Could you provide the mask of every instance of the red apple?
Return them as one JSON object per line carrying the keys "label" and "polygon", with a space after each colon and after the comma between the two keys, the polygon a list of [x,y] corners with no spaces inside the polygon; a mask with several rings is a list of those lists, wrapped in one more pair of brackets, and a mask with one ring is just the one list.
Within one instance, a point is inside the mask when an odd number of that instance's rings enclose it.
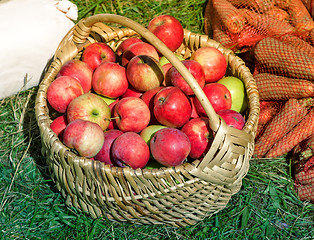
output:
{"label": "red apple", "polygon": [[134,169],[144,168],[148,162],[150,157],[150,153],[149,148],[147,144],[140,136],[140,135],[134,132],[126,132],[116,138],[112,145],[111,150],[113,162],[117,165],[123,167],[128,166]]}
{"label": "red apple", "polygon": [[59,138],[62,142],[63,137],[63,133],[68,123],[67,119],[66,114],[64,114],[54,119],[52,123],[51,122],[50,127],[53,131]]}
{"label": "red apple", "polygon": [[159,87],[154,88],[143,93],[143,96],[142,94],[141,98],[146,104],[149,108],[151,115],[150,125],[151,124],[157,124],[158,122],[155,117],[154,114],[154,98],[157,93],[162,89],[164,88],[163,86],[159,86]]}
{"label": "red apple", "polygon": [[68,124],[64,131],[63,137],[63,141],[66,146],[70,148],[75,149],[81,156],[90,158],[95,156],[101,149],[104,143],[104,133],[102,129],[98,124],[88,121],[80,119],[76,119]]}
{"label": "red apple", "polygon": [[194,101],[196,100],[193,100],[197,97],[194,96],[189,96],[190,101],[192,108],[191,118],[195,118],[199,117],[199,116],[195,107]]}
{"label": "red apple", "polygon": [[110,109],[106,102],[102,98],[97,95],[93,93],[86,93],[74,99],[69,105],[67,111],[67,119],[69,123],[77,119],[81,119],[90,121],[96,123],[104,130],[108,128],[109,123],[111,114],[110,113]]}
{"label": "red apple", "polygon": [[165,86],[170,86],[171,84],[170,79],[167,75],[169,74],[169,70],[174,66],[170,63],[167,63],[162,66],[162,67],[164,74],[164,80],[162,84],[160,85]]}
{"label": "red apple", "polygon": [[154,88],[160,86],[164,79],[164,74],[162,68],[157,60],[152,57],[145,55],[139,55],[132,58],[128,63],[126,72],[127,74],[127,78],[129,82],[136,90],[144,92]]}
{"label": "red apple", "polygon": [[190,59],[199,62],[202,66],[204,70],[205,74],[205,81],[206,83],[215,82],[222,78],[225,75],[227,67],[227,62],[225,57],[222,52],[217,49],[213,47],[202,47],[196,50],[192,55]]}
{"label": "red apple", "polygon": [[[117,125],[116,124],[115,118],[111,118],[107,129],[109,130],[114,129],[118,129]],[[114,108],[116,104],[119,100],[118,97],[114,102],[110,103],[109,106],[111,112],[111,116],[113,116]]]}
{"label": "red apple", "polygon": [[189,154],[191,149],[191,144],[186,134],[179,130],[175,128],[165,128],[157,131],[152,138],[150,142],[150,147],[151,153],[154,159],[161,164],[168,167],[175,166],[182,164]]}
{"label": "red apple", "polygon": [[208,118],[204,117],[200,117],[192,119],[183,126],[181,130],[183,132],[187,135],[190,141],[191,145],[191,150],[188,156],[194,159],[201,159],[208,151],[212,143],[213,139],[213,131],[210,129],[209,122]]}
{"label": "red apple", "polygon": [[[230,109],[232,104],[232,101],[230,91],[223,84],[217,83],[209,83],[204,86],[203,91],[206,96],[214,109],[216,112],[222,109]],[[200,117],[201,116],[207,116],[207,115],[198,98],[194,98],[194,103],[196,110]]]}
{"label": "red apple", "polygon": [[138,42],[129,46],[124,52],[121,57],[121,62],[122,66],[126,66],[133,57],[140,55],[145,55],[150,56],[157,60],[159,60],[159,56],[157,51],[155,47],[148,43],[144,42]]}
{"label": "red apple", "polygon": [[132,38],[128,38],[122,41],[120,45],[117,47],[116,52],[117,56],[121,56],[126,49],[131,45],[138,42],[143,42],[142,40],[136,37],[130,37]]}
{"label": "red apple", "polygon": [[123,134],[123,132],[119,130],[115,129],[113,129],[105,132],[104,133],[104,143],[101,149],[97,154],[95,157],[95,159],[105,163],[106,164],[113,165],[112,161],[111,152],[111,148],[112,144],[117,137]]}
{"label": "red apple", "polygon": [[55,79],[49,86],[47,90],[47,100],[51,107],[55,110],[61,113],[65,113],[70,102],[77,97],[85,93],[80,83],[75,79],[71,77],[67,76],[60,76]]}
{"label": "red apple", "polygon": [[190,119],[192,111],[192,107],[187,95],[186,95],[178,88],[173,86],[169,86],[162,89],[155,95],[154,100],[154,114],[158,122],[168,127],[179,128],[183,126]]}
{"label": "red apple", "polygon": [[128,89],[126,91],[121,97],[121,98],[130,97],[136,97],[140,98],[143,94],[143,92],[141,91],[139,91],[135,89],[131,86],[129,85]]}
{"label": "red apple", "polygon": [[133,132],[139,132],[145,128],[149,124],[150,120],[150,112],[148,107],[142,99],[135,97],[127,97],[123,98],[117,102],[113,109],[114,118],[117,126],[121,131],[126,132],[132,131]]}
{"label": "red apple", "polygon": [[74,78],[79,81],[79,82],[82,86],[84,90],[84,93],[90,92],[92,87],[91,84],[92,77],[93,73],[93,71],[85,62],[78,60],[74,59],[76,60],[71,60],[65,63],[61,68],[57,75],[57,77],[62,76],[70,76]]}
{"label": "red apple", "polygon": [[178,21],[175,17],[168,15],[159,15],[151,20],[148,25],[147,29],[157,36],[170,50],[174,52],[175,51],[179,48],[183,41],[184,35],[184,30],[179,20]]}
{"label": "red apple", "polygon": [[[185,80],[175,67],[171,67],[173,68],[170,68],[166,76],[167,79],[169,76],[169,80],[166,80],[166,82],[171,82],[172,85],[177,87],[181,89],[182,91],[188,95],[194,95],[193,91]],[[184,60],[182,61],[181,61],[184,65],[190,72],[193,76],[202,89],[203,88],[205,84],[205,78],[204,71],[201,65],[197,62],[193,60]]]}
{"label": "red apple", "polygon": [[229,126],[233,127],[237,129],[242,130],[245,124],[245,118],[238,112],[234,110],[230,109],[221,109],[223,110],[219,110],[217,113],[226,123]]}
{"label": "red apple", "polygon": [[126,74],[126,69],[118,64],[111,62],[104,62],[98,66],[94,72],[92,79],[92,87],[95,92],[103,96],[111,98],[116,98],[122,96],[127,90],[129,85]]}
{"label": "red apple", "polygon": [[109,47],[106,43],[100,42],[96,42],[86,47],[82,54],[82,61],[86,63],[94,70],[102,63],[105,62],[116,62],[116,58],[115,53],[110,46]]}

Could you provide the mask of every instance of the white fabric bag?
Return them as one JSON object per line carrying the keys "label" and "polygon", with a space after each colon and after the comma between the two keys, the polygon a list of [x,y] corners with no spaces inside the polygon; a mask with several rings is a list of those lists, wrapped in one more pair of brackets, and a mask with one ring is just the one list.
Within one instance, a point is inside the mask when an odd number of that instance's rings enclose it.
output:
{"label": "white fabric bag", "polygon": [[0,42],[0,99],[13,95],[22,90],[25,90],[38,85],[43,71],[46,65],[53,55],[58,45],[67,32],[74,26],[73,20],[76,20],[78,12],[77,6],[67,0],[63,1],[47,0],[0,0],[0,31],[1,35]]}

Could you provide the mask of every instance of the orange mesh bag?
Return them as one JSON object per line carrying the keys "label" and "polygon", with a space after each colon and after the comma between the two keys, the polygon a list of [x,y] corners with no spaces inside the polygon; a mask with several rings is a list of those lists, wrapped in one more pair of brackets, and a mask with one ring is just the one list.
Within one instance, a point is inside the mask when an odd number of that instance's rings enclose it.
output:
{"label": "orange mesh bag", "polygon": [[262,39],[266,37],[279,37],[286,34],[292,34],[302,38],[308,40],[310,33],[314,27],[314,22],[309,10],[301,0],[209,0],[204,13],[205,25],[205,33],[209,35],[215,40],[219,42],[226,47],[231,47],[233,51],[244,52],[249,50],[257,44]]}
{"label": "orange mesh bag", "polygon": [[295,188],[297,193],[299,197],[302,201],[310,201],[314,204],[314,134],[307,139],[299,143],[293,150],[292,160],[293,164],[293,171],[295,179]]}

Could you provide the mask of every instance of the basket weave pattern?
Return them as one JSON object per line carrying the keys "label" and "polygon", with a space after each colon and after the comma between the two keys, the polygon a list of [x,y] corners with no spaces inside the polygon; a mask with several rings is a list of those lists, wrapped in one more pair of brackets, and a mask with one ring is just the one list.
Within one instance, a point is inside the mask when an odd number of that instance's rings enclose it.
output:
{"label": "basket weave pattern", "polygon": [[[198,221],[219,211],[225,207],[232,195],[238,192],[242,184],[242,180],[249,168],[249,161],[253,153],[255,136],[259,112],[259,98],[255,82],[249,70],[241,59],[236,56],[228,49],[204,35],[196,34],[186,30],[183,43],[176,53],[186,58],[199,48],[205,46],[211,46],[220,50],[226,57],[231,74],[240,78],[245,84],[249,101],[249,111],[244,129],[240,130],[228,127],[212,110],[212,106],[208,106],[210,125],[216,134],[212,146],[202,161],[196,160],[191,163],[185,163],[177,167],[156,169],[140,169],[134,170],[130,168],[111,167],[100,162],[78,156],[64,145],[60,141],[50,128],[51,119],[46,96],[48,86],[55,78],[62,65],[71,59],[79,58],[84,48],[94,42],[100,41],[105,42],[115,50],[124,39],[134,36],[142,36],[168,57],[174,66],[179,63],[176,57],[166,49],[154,38],[139,25],[128,19],[117,15],[103,14],[81,20],[62,40],[48,69],[39,87],[35,107],[37,120],[41,135],[42,145],[42,152],[46,159],[52,174],[54,182],[69,206],[73,206],[87,213],[93,218],[106,217],[113,220],[134,222],[141,224],[166,224],[176,226],[193,225]],[[127,27],[120,28],[110,27],[103,22],[111,22],[120,24]],[[202,93],[195,89],[198,99],[202,98]]]}

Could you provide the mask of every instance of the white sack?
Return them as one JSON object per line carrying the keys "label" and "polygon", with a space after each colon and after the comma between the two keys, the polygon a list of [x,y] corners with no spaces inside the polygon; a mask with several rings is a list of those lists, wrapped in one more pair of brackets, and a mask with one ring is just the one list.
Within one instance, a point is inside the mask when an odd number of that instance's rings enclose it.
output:
{"label": "white sack", "polygon": [[59,43],[66,34],[75,24],[72,20],[76,20],[77,16],[77,6],[67,0],[62,1],[48,0],[0,0],[0,99],[16,94],[19,90],[25,90],[38,85],[43,71],[47,63],[52,57]]}

